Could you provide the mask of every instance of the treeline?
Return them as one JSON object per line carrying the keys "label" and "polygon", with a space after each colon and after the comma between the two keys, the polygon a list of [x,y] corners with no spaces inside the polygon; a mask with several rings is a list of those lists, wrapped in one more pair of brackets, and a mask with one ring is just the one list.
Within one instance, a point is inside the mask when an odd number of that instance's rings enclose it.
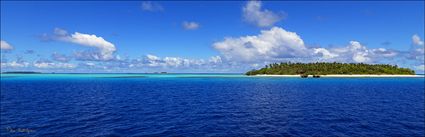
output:
{"label": "treeline", "polygon": [[10,71],[6,72],[1,72],[4,74],[40,74],[41,72],[27,71]]}
{"label": "treeline", "polygon": [[331,63],[322,62],[310,63],[296,63],[286,62],[284,63],[277,63],[266,65],[265,67],[258,70],[253,70],[246,72],[246,75],[268,74],[275,75],[295,75],[299,74],[308,75],[317,75],[340,74],[348,75],[352,74],[407,74],[412,75],[416,73],[412,70],[407,68],[400,68],[396,65],[380,64],[375,64],[353,63],[339,63],[335,62]]}

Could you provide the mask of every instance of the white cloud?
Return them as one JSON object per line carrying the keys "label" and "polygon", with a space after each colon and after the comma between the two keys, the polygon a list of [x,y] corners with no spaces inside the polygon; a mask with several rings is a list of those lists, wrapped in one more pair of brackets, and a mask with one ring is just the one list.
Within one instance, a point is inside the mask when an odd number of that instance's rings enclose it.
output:
{"label": "white cloud", "polygon": [[424,40],[423,42],[417,34],[416,34],[412,36],[412,41],[414,45],[420,46],[424,46]]}
{"label": "white cloud", "polygon": [[408,59],[418,60],[421,63],[423,63],[425,59],[425,50],[424,43],[419,36],[415,34],[415,35],[412,36],[412,45],[408,55],[407,56]]}
{"label": "white cloud", "polygon": [[141,6],[142,10],[147,11],[153,12],[156,11],[163,11],[164,9],[162,6],[156,3],[149,1],[144,1]]}
{"label": "white cloud", "polygon": [[51,56],[52,59],[56,61],[63,62],[69,62],[71,59],[71,57],[61,54],[54,52]]}
{"label": "white cloud", "polygon": [[218,64],[223,62],[220,56],[214,56],[210,58],[209,61],[211,63]]}
{"label": "white cloud", "polygon": [[96,35],[85,34],[77,32],[73,33],[75,34],[72,34],[69,40],[71,42],[82,45],[93,47],[95,47],[99,49],[102,56],[101,55],[101,59],[106,60],[112,59],[113,57],[113,55],[112,55],[116,50],[115,45],[105,40],[101,37],[97,37]]}
{"label": "white cloud", "polygon": [[13,61],[11,62],[2,62],[1,64],[1,68],[19,68],[28,67],[29,65],[29,63],[27,62]]}
{"label": "white cloud", "polygon": [[167,57],[161,58],[154,55],[152,55],[148,54],[148,56],[147,54],[144,60],[146,61],[143,64],[150,67],[178,67],[186,65],[191,65],[190,60],[177,57]]}
{"label": "white cloud", "polygon": [[334,53],[330,53],[327,49],[323,48],[317,48],[315,49],[314,50],[314,54],[321,54],[324,59],[329,59],[334,58],[340,56]]}
{"label": "white cloud", "polygon": [[359,43],[361,42],[355,41],[350,41],[350,45],[345,48],[346,51],[338,54],[345,54],[352,55],[352,60],[355,62],[361,63],[360,62],[364,63],[371,62],[372,60],[369,56],[370,54],[368,49],[364,46]]}
{"label": "white cloud", "polygon": [[344,47],[324,48],[310,48],[306,46],[300,36],[293,32],[290,32],[278,27],[274,27],[269,30],[263,30],[259,35],[251,36],[245,36],[237,38],[226,38],[222,41],[214,43],[213,47],[221,53],[226,60],[232,61],[256,63],[262,63],[267,62],[269,63],[285,61],[300,62],[313,62],[317,61],[334,62],[332,61],[341,62],[372,63],[373,63],[383,59],[390,59],[395,57],[400,54],[398,51],[386,49],[385,48],[369,49],[357,41],[350,41],[348,45]]}
{"label": "white cloud", "polygon": [[165,57],[163,60],[166,66],[177,67],[181,66],[182,64],[185,60],[181,58],[173,57]]}
{"label": "white cloud", "polygon": [[57,62],[53,62],[49,60],[44,59],[40,59],[32,63],[32,66],[39,69],[73,69],[77,67],[75,64],[69,63]]}
{"label": "white cloud", "polygon": [[425,65],[418,65],[420,66],[415,66],[415,69],[423,72],[424,70],[425,72]]}
{"label": "white cloud", "polygon": [[146,54],[147,59],[151,61],[155,61],[160,60],[160,58],[154,55],[152,55],[148,54],[147,56]]}
{"label": "white cloud", "polygon": [[29,63],[22,58],[22,56],[17,56],[15,61],[10,62],[6,61],[8,60],[3,57],[5,56],[2,56],[1,59],[1,68],[24,68],[28,67],[30,63]]}
{"label": "white cloud", "polygon": [[205,69],[218,67],[219,65],[223,64],[223,61],[222,61],[220,56],[213,56],[208,59],[209,60],[199,59],[192,59],[177,57],[160,57],[153,55],[149,54],[147,55],[141,59],[134,59],[130,61],[126,64],[129,68],[155,68],[170,69],[174,68],[191,69],[196,69],[201,68],[205,70]]}
{"label": "white cloud", "polygon": [[0,43],[0,49],[3,50],[12,50],[13,48],[14,47],[10,45],[10,44],[5,41],[1,40]]}
{"label": "white cloud", "polygon": [[187,30],[194,30],[198,29],[200,25],[198,24],[200,23],[192,22],[184,21],[182,24],[183,28]]}
{"label": "white cloud", "polygon": [[415,52],[419,52],[418,53],[423,55],[425,53],[424,50],[424,41],[421,40],[419,36],[415,34],[415,35],[412,36],[412,41],[415,47],[414,48]]}
{"label": "white cloud", "polygon": [[385,49],[386,48],[376,48],[378,49],[373,49],[371,50],[373,54],[378,55],[384,57],[394,57],[398,55],[399,55],[398,51]]}
{"label": "white cloud", "polygon": [[[103,59],[102,54],[98,51],[88,50],[84,50],[86,51],[77,51],[73,53],[73,56],[76,60],[81,61],[105,61],[107,60]],[[106,61],[112,61],[116,59],[110,59]]]}
{"label": "white cloud", "polygon": [[68,32],[67,31],[60,28],[55,28],[54,30],[54,34],[60,36],[64,36],[68,35]]}
{"label": "white cloud", "polygon": [[383,48],[372,49],[368,49],[367,47],[362,45],[360,42],[356,41],[350,41],[349,45],[345,47],[339,47],[326,49],[322,48],[315,48],[314,51],[315,54],[322,54],[321,59],[324,61],[331,61],[346,62],[367,63],[371,63],[383,58],[390,58],[394,57],[398,55],[398,52],[394,50],[390,50]]}
{"label": "white cloud", "polygon": [[76,65],[69,63],[60,63],[46,62],[42,62],[38,61],[34,63],[33,66],[37,68],[44,69],[71,69],[76,68]]}
{"label": "white cloud", "polygon": [[[110,60],[114,59],[114,55],[113,55],[116,50],[116,49],[115,45],[110,42],[107,41],[101,37],[91,34],[87,34],[76,32],[74,34],[68,35],[67,31],[59,28],[55,28],[54,33],[55,35],[51,39],[68,42],[73,43],[80,45],[97,48],[98,52],[94,53],[92,53],[96,55],[91,55],[88,57],[94,57],[91,59],[96,60],[103,61]],[[84,56],[87,57],[89,56]]]}
{"label": "white cloud", "polygon": [[86,62],[85,65],[90,66],[95,66],[95,64],[91,62]]}
{"label": "white cloud", "polygon": [[101,65],[97,65],[100,63],[98,62],[99,63],[89,62],[80,62],[80,64],[79,62],[77,66],[76,64],[77,68],[76,66],[77,70],[79,68],[88,69],[87,71],[97,70],[101,67],[104,67]]}
{"label": "white cloud", "polygon": [[248,62],[262,60],[266,60],[275,58],[296,57],[303,57],[308,54],[308,50],[305,46],[303,40],[296,33],[287,31],[278,27],[274,27],[269,30],[265,30],[261,31],[261,34],[254,36],[247,36],[236,38],[227,38],[223,41],[217,42],[213,44],[213,47],[220,52],[226,59],[231,60],[244,61]]}
{"label": "white cloud", "polygon": [[[98,71],[114,71],[119,70],[123,72],[130,70],[137,72],[149,72],[149,68],[158,72],[162,71],[181,72],[242,72],[254,68],[258,68],[270,63],[279,62],[314,62],[318,61],[331,62],[353,62],[376,63],[387,63],[394,58],[394,62],[405,61],[414,69],[419,71],[423,70],[423,42],[418,35],[413,35],[411,47],[411,51],[400,51],[382,48],[370,48],[357,41],[350,41],[346,46],[332,47],[318,47],[312,48],[307,46],[298,34],[291,32],[279,27],[271,27],[273,28],[263,30],[257,35],[234,37],[228,37],[221,41],[216,42],[212,45],[221,55],[203,59],[192,59],[180,57],[160,57],[149,54],[141,58],[130,59],[126,57],[122,58],[114,53],[116,51],[115,45],[96,35],[84,34],[76,32],[70,36],[67,31],[57,28],[53,31],[55,35],[48,37],[53,40],[69,42],[94,48],[80,52],[74,52],[74,56],[68,56],[57,53],[52,53],[51,58],[58,62],[44,61],[36,61],[33,63],[28,63],[22,59],[12,62],[8,62],[2,57],[1,68],[21,68],[26,67],[40,69],[66,69],[67,71],[74,68],[80,68],[85,71],[91,70]],[[79,65],[67,63],[73,57]],[[100,62],[86,62],[84,61],[102,61]]]}
{"label": "white cloud", "polygon": [[262,4],[261,1],[248,1],[246,5],[243,8],[243,16],[246,21],[255,25],[259,27],[266,27],[273,26],[274,24],[282,19],[283,19],[283,15],[280,15],[266,9],[261,9]]}
{"label": "white cloud", "polygon": [[359,63],[362,62],[360,63],[366,62],[370,62],[371,60],[372,59],[368,57],[367,58],[368,54],[364,52],[358,52],[354,54],[352,58],[354,61]]}

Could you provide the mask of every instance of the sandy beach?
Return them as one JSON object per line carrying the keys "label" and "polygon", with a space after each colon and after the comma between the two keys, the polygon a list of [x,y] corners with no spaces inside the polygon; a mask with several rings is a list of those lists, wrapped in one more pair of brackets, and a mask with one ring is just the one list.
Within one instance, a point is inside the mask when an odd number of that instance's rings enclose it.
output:
{"label": "sandy beach", "polygon": [[[346,78],[351,77],[425,77],[424,75],[320,75],[320,77],[348,77]],[[257,77],[300,77],[300,75],[254,75]],[[307,76],[310,77],[314,77],[311,75]]]}
{"label": "sandy beach", "polygon": [[260,75],[254,75],[252,76],[263,77],[300,77],[300,75],[270,75],[262,74]]}

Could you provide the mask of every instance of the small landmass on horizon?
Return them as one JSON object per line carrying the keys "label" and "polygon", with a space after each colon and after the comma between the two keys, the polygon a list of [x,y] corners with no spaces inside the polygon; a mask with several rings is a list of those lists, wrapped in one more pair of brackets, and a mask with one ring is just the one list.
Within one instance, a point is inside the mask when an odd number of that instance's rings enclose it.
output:
{"label": "small landmass on horizon", "polygon": [[29,71],[8,71],[6,72],[2,72],[2,74],[41,74],[41,72]]}

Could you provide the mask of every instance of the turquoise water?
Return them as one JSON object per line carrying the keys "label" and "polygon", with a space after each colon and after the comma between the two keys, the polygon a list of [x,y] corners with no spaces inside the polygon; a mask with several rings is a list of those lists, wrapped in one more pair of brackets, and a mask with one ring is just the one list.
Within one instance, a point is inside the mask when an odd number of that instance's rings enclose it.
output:
{"label": "turquoise water", "polygon": [[424,78],[322,78],[318,79],[249,77],[238,74],[1,74],[1,136],[286,136],[394,136],[424,136],[424,82]]}
{"label": "turquoise water", "polygon": [[190,77],[188,78],[203,77],[208,77],[206,78],[213,77],[227,77],[231,78],[244,77],[248,77],[248,76],[240,74],[216,74],[212,73],[204,74],[195,74],[197,73],[189,74],[182,74],[178,73],[174,74],[143,74],[145,73],[137,74],[109,74],[105,73],[93,74],[81,74],[77,73],[75,74],[1,74],[1,78],[15,78],[30,79],[51,78],[61,79],[64,78],[185,78]]}

